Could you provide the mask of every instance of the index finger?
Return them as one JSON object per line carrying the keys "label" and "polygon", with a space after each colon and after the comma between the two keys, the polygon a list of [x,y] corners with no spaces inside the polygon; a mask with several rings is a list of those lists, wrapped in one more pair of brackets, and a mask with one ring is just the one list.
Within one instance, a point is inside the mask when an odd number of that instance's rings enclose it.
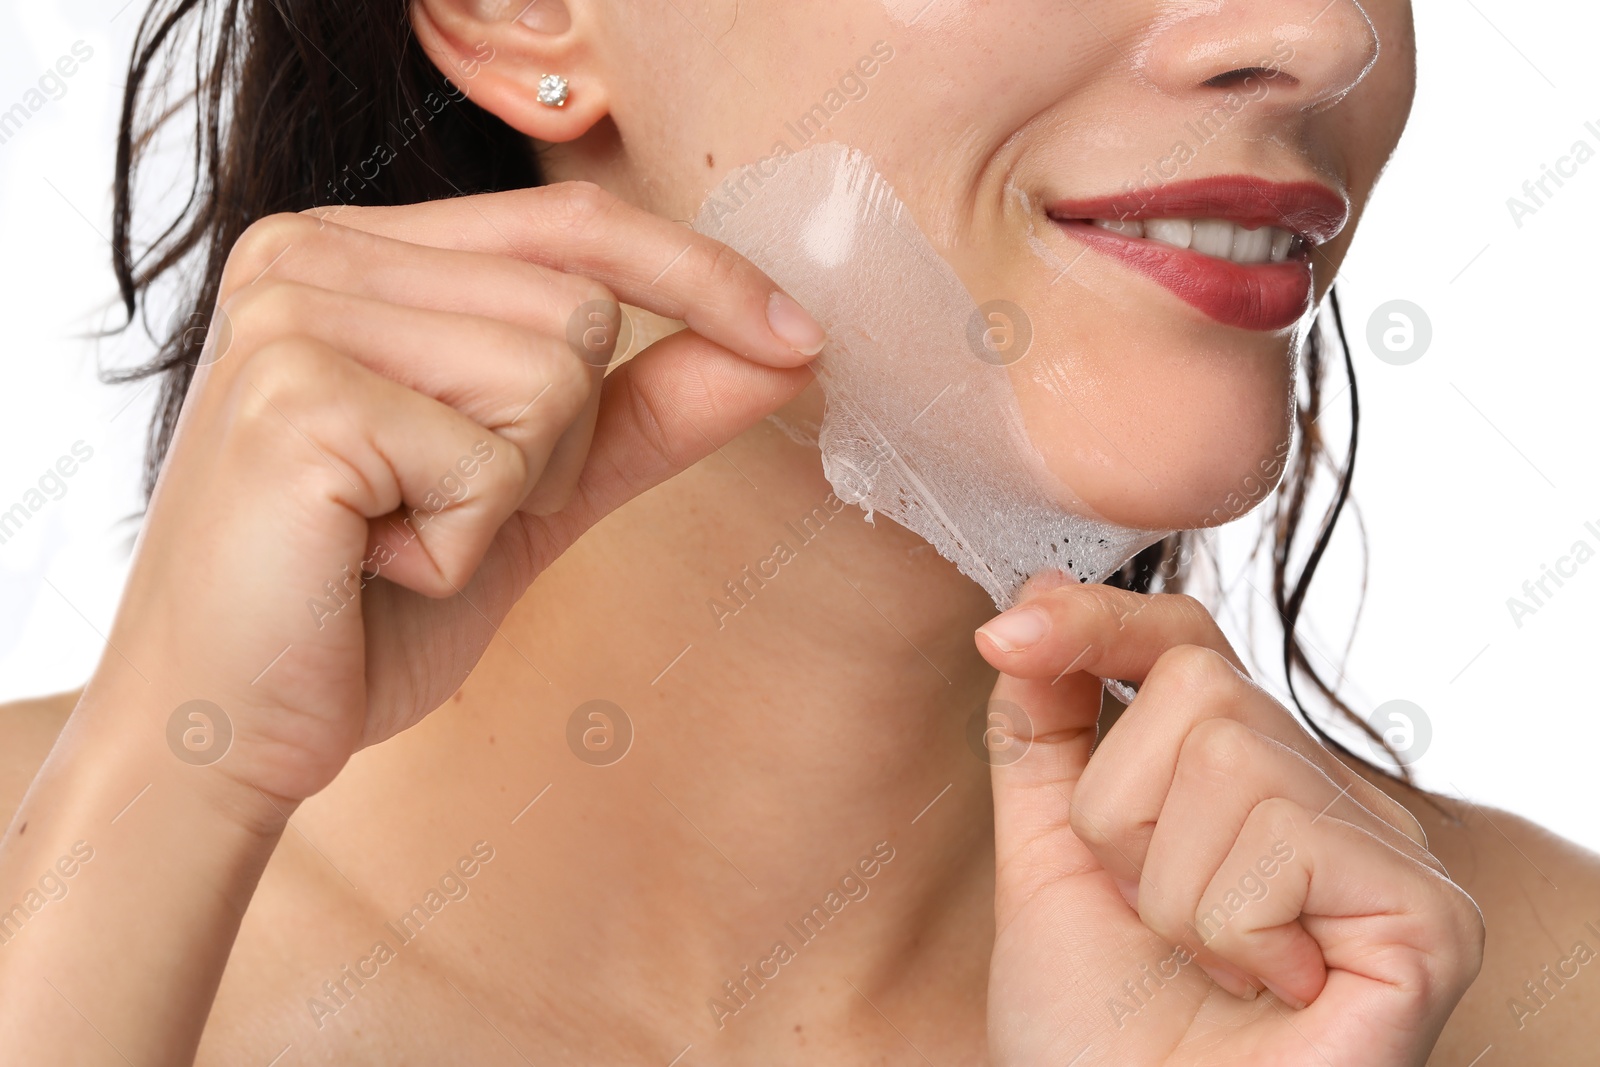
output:
{"label": "index finger", "polygon": [[567,182],[549,186],[474,195],[403,206],[331,206],[304,212],[329,222],[421,245],[503,255],[600,281],[625,302],[686,323],[691,330],[753,361],[778,368],[804,364],[821,349],[826,335],[813,318],[759,269],[727,245],[630,204],[589,182]]}
{"label": "index finger", "polygon": [[989,663],[1004,674],[1023,679],[1055,679],[1069,672],[1084,672],[1101,677],[1141,683],[1163,653],[1182,645],[1202,646],[1220,654],[1247,677],[1249,673],[1204,605],[1184,594],[1141,594],[1102,585],[1072,584],[1042,590],[978,629],[980,651]]}

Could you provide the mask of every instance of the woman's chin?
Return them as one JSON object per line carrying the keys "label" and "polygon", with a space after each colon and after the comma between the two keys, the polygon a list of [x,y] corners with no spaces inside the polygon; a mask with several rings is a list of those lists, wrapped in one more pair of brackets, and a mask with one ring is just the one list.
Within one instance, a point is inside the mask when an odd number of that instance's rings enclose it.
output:
{"label": "woman's chin", "polygon": [[1053,366],[1013,377],[1024,429],[1065,505],[1118,526],[1144,530],[1177,530],[1219,526],[1245,513],[1268,496],[1283,474],[1292,427],[1295,360],[1282,337],[1234,338],[1231,348],[1158,333],[1134,339],[1102,333],[1087,336],[1071,359],[1057,358]]}
{"label": "woman's chin", "polygon": [[1193,492],[1189,486],[1183,494],[1168,494],[1150,491],[1148,487],[1127,487],[1125,492],[1113,492],[1084,501],[1087,507],[1103,521],[1125,528],[1158,531],[1197,530],[1221,526],[1250,512],[1270,494],[1270,489],[1254,495],[1232,491],[1209,494]]}
{"label": "woman's chin", "polygon": [[1285,471],[1289,448],[1287,431],[1277,444],[1241,449],[1236,441],[1207,442],[1165,457],[1109,455],[1103,452],[1071,453],[1045,447],[1051,479],[1071,488],[1062,504],[1085,515],[1119,527],[1157,531],[1200,529],[1221,526],[1248,513],[1272,493]]}

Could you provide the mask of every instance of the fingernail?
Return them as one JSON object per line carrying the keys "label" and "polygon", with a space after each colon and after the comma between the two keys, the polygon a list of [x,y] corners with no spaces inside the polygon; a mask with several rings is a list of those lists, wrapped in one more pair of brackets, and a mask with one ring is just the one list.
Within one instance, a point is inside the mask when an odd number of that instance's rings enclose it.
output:
{"label": "fingernail", "polygon": [[1254,1000],[1258,994],[1258,990],[1242,973],[1224,963],[1207,963],[1201,962],[1200,967],[1215,982],[1236,998],[1248,1001]]}
{"label": "fingernail", "polygon": [[800,354],[810,356],[820,352],[826,340],[826,335],[821,326],[791,297],[781,291],[774,291],[769,299],[767,313],[769,327],[775,335]]}
{"label": "fingernail", "polygon": [[1137,913],[1138,909],[1139,882],[1114,878],[1114,882],[1120,893],[1131,908]]}
{"label": "fingernail", "polygon": [[1262,981],[1269,992],[1286,1005],[1295,1010],[1302,1010],[1307,1006],[1305,1002],[1281,989],[1273,983],[1263,978]]}
{"label": "fingernail", "polygon": [[1050,622],[1043,612],[1036,609],[1017,609],[1002,614],[978,630],[1004,652],[1012,653],[1024,650],[1036,644],[1046,636]]}

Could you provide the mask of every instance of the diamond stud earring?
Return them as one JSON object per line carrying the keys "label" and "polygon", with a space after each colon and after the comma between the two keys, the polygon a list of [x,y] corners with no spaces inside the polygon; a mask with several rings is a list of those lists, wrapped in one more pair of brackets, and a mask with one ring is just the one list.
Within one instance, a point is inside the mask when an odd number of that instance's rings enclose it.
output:
{"label": "diamond stud earring", "polygon": [[538,83],[537,100],[542,104],[552,107],[561,107],[565,105],[569,95],[569,88],[568,81],[565,77],[555,74],[544,74]]}

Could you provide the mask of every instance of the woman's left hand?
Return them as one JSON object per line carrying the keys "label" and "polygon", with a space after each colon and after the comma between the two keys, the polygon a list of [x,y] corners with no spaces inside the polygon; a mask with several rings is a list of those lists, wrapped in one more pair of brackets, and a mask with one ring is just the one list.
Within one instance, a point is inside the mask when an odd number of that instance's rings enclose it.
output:
{"label": "woman's left hand", "polygon": [[[1250,678],[1205,608],[1192,598],[1069,584],[1044,589],[978,632],[979,650],[1002,673],[989,708],[997,851],[996,934],[989,987],[989,1040],[993,1063],[1007,1067],[1238,1064],[1388,1067],[1424,1064],[1455,1005],[1479,972],[1484,933],[1478,908],[1428,851],[1420,824],[1404,807],[1343,765]],[[1096,749],[1096,725],[1103,677],[1135,682],[1139,694]]]}

